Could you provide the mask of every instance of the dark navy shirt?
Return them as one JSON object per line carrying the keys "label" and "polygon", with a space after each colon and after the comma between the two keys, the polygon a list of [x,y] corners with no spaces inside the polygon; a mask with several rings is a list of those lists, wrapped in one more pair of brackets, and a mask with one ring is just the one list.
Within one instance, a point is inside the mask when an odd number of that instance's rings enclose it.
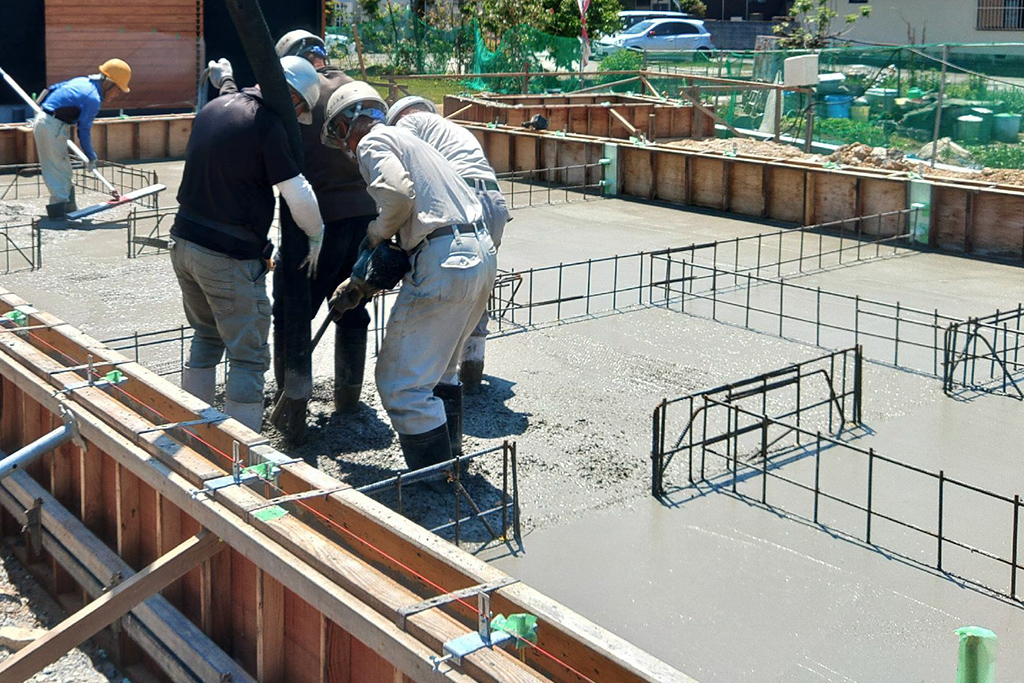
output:
{"label": "dark navy shirt", "polygon": [[78,135],[84,152],[92,161],[97,158],[91,139],[91,130],[94,119],[100,110],[102,101],[100,86],[102,80],[88,77],[79,77],[50,86],[48,93],[41,106],[43,110],[65,123],[78,126]]}
{"label": "dark navy shirt", "polygon": [[209,102],[196,116],[186,151],[185,166],[177,197],[180,208],[170,234],[238,259],[259,258],[263,253],[274,214],[275,203],[273,185],[298,176],[300,171],[291,153],[285,129],[279,117],[263,104],[260,90],[245,89],[240,92],[221,96]]}

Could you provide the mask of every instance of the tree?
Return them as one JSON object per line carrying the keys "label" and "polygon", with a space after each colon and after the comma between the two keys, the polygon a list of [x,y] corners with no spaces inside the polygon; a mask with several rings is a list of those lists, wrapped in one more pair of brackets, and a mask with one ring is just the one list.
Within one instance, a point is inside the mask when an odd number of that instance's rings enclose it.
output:
{"label": "tree", "polygon": [[706,4],[701,0],[680,0],[681,11],[691,15],[697,18],[704,18],[707,10]]}
{"label": "tree", "polygon": [[[577,0],[543,0],[545,19],[542,30],[557,36],[570,37],[578,37],[581,33],[581,24],[579,8]],[[588,35],[592,38],[618,33],[622,28],[617,14],[621,9],[620,0],[591,0],[586,15]]]}
{"label": "tree", "polygon": [[859,18],[871,16],[871,6],[867,5],[861,7],[859,13],[845,14],[845,30],[833,32],[833,24],[840,14],[831,7],[831,0],[794,0],[788,13],[782,22],[774,27],[774,33],[779,36],[779,47],[783,49],[820,49],[828,46],[831,40],[838,38],[848,32]]}

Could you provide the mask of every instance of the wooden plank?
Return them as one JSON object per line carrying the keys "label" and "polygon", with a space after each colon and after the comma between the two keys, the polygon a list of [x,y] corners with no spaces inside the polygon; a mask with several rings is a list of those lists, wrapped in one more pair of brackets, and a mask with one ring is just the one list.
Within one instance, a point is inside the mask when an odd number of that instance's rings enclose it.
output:
{"label": "wooden plank", "polygon": [[762,170],[765,166],[753,163],[736,161],[731,163],[731,170],[727,194],[729,198],[729,210],[739,214],[754,217],[761,217],[765,210],[765,194],[763,189],[764,175]]}
{"label": "wooden plank", "polygon": [[652,155],[658,155],[658,172],[655,179],[657,197],[664,201],[681,203],[685,202],[686,164],[686,158],[681,155],[666,153],[662,151],[653,151]]}
{"label": "wooden plank", "polygon": [[973,204],[974,225],[973,240],[974,249],[977,253],[993,256],[1020,258],[1024,233],[1021,224],[1020,217],[1024,211],[1024,198],[995,195],[980,192],[974,197]]}
{"label": "wooden plank", "polygon": [[932,212],[934,219],[932,234],[938,247],[943,250],[962,252],[967,218],[968,190],[936,185],[933,189],[933,201]]}
{"label": "wooden plank", "polygon": [[350,634],[328,618],[326,622],[326,640],[325,645],[326,649],[324,683],[353,683],[352,674],[351,649],[353,640]]}
{"label": "wooden plank", "polygon": [[[890,212],[899,211],[907,207],[906,200],[906,183],[902,181],[895,181],[879,179],[863,178],[860,182],[860,189],[859,194],[861,206],[858,215],[872,215]],[[891,216],[878,220],[864,221],[862,233],[868,235],[893,236],[898,234],[904,223],[904,218],[900,216]]]}
{"label": "wooden plank", "polygon": [[283,683],[285,679],[284,604],[284,589],[280,582],[268,575],[261,569],[257,568],[257,678],[260,683]]}
{"label": "wooden plank", "polygon": [[[158,554],[162,555],[180,543],[183,538],[181,527],[182,516],[180,509],[173,505],[165,497],[155,492],[157,517],[156,524],[156,545]],[[168,584],[162,592],[167,601],[177,608],[180,608],[182,597],[182,584],[180,578]]]}
{"label": "wooden plank", "polygon": [[140,503],[140,493],[139,480],[126,467],[118,465],[115,472],[117,539],[116,548],[118,554],[128,565],[137,570],[144,566],[141,561],[140,544],[141,530],[139,509]]}
{"label": "wooden plank", "polygon": [[257,568],[253,563],[232,548],[231,570],[232,620],[234,625],[231,651],[237,660],[249,671],[257,671]]}
{"label": "wooden plank", "polygon": [[721,159],[703,158],[692,158],[693,170],[693,180],[692,195],[690,199],[692,204],[703,207],[717,209],[721,208],[724,194],[727,189],[723,184],[723,166],[725,162]]}
{"label": "wooden plank", "polygon": [[196,564],[223,548],[220,539],[208,532],[185,542],[159,560],[109,591],[49,631],[47,635],[0,663],[0,680],[16,681],[25,680],[75,647],[127,612],[133,607]]}
{"label": "wooden plank", "polygon": [[322,649],[321,614],[291,591],[284,590],[283,619],[284,669],[289,683],[319,683],[323,666],[321,659]]}

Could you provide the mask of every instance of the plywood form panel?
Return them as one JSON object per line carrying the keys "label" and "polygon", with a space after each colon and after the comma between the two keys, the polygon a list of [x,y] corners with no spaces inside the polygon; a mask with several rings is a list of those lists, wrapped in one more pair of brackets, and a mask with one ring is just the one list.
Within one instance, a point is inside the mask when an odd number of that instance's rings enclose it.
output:
{"label": "plywood form panel", "polygon": [[513,148],[514,167],[510,170],[516,171],[531,170],[541,167],[538,158],[538,152],[540,139],[533,136],[525,136],[512,135],[516,138]]}
{"label": "plywood form panel", "polygon": [[692,204],[704,207],[718,209],[722,208],[724,194],[726,189],[723,185],[724,175],[724,161],[720,159],[704,157],[691,157],[690,162],[693,166],[692,175],[692,196],[690,200]]}
{"label": "plywood form panel", "polygon": [[257,569],[253,563],[232,548],[231,567],[231,611],[234,628],[232,644],[228,652],[249,671],[255,671],[257,664],[257,611],[256,607],[257,593],[256,587]]}
{"label": "plywood form panel", "polygon": [[844,220],[857,215],[857,178],[850,175],[816,172],[809,179],[810,202],[814,209],[807,217],[808,223],[813,224]]}
{"label": "plywood form panel", "polygon": [[[561,165],[566,166],[581,166],[587,163],[588,159],[588,143],[582,142],[572,142],[562,146],[561,157]],[[566,170],[563,181],[570,186],[578,186],[586,184],[587,181],[585,168],[575,168]]]}
{"label": "plywood form panel", "polygon": [[804,189],[803,185],[805,172],[800,170],[771,166],[768,172],[768,217],[777,220],[791,222],[799,222],[803,221]]}
{"label": "plywood form panel", "polygon": [[394,683],[403,681],[401,677],[396,678],[396,672],[392,665],[358,640],[352,639],[350,656],[352,669],[354,674],[351,680],[355,683]]}
{"label": "plywood form panel", "polygon": [[659,151],[652,151],[651,154],[657,155],[657,171],[655,194],[657,199],[673,202],[682,203],[686,202],[686,169],[687,159],[685,155]]}
{"label": "plywood form panel", "polygon": [[761,164],[734,161],[729,163],[730,167],[728,175],[729,187],[727,193],[730,211],[748,216],[760,217],[763,213],[765,201],[763,189],[763,173]]}
{"label": "plywood form panel", "polygon": [[[860,178],[860,185],[859,210],[857,215],[870,215],[903,210],[907,205],[905,181],[865,178]],[[863,221],[862,234],[892,236],[899,234],[906,222],[901,216],[892,216],[877,220]]]}
{"label": "plywood form panel", "polygon": [[645,198],[649,197],[653,186],[653,177],[650,159],[653,152],[649,149],[620,145],[619,150],[619,162],[622,181],[622,192],[626,195]]}
{"label": "plywood form panel", "polygon": [[975,252],[988,255],[1008,256],[1020,259],[1024,245],[1024,198],[993,193],[978,193],[974,196],[973,207],[973,233],[971,239]]}
{"label": "plywood form panel", "polygon": [[289,590],[284,591],[284,669],[288,683],[319,683],[321,672],[321,621],[319,613],[306,602]]}
{"label": "plywood form panel", "polygon": [[968,191],[960,189],[936,185],[933,191],[933,204],[932,208],[933,222],[931,230],[933,240],[939,248],[952,251],[964,251],[967,211]]}
{"label": "plywood form panel", "polygon": [[139,123],[138,130],[138,159],[156,159],[168,157],[169,120],[153,120]]}

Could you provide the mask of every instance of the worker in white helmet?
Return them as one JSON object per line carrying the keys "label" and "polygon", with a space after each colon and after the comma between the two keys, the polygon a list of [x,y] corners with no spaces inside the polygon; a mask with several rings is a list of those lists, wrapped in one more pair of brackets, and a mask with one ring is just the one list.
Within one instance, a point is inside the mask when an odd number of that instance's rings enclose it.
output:
{"label": "worker in white helmet", "polygon": [[[238,90],[228,83],[230,66],[225,60],[211,79],[222,91],[234,91],[210,101],[196,116],[186,152],[185,166],[177,198],[179,207],[171,232],[170,256],[182,293],[185,314],[194,334],[182,377],[182,388],[211,404],[214,397],[216,367],[226,352],[229,363],[224,411],[258,433],[262,422],[264,376],[270,364],[268,340],[272,310],[266,291],[267,264],[273,248],[267,237],[274,215],[276,187],[308,241],[308,253],[300,265],[311,277],[315,276],[323,234],[323,225],[313,189],[302,174],[290,150],[282,119],[264,104],[259,86]],[[281,63],[299,122],[308,124],[319,95],[318,75],[308,62],[298,57],[285,57]]]}
{"label": "worker in white helmet", "polygon": [[[342,282],[350,276],[368,225],[377,215],[375,203],[367,192],[365,183],[354,160],[340,150],[323,145],[320,138],[326,104],[337,89],[353,80],[342,71],[329,63],[324,40],[306,30],[297,29],[285,33],[278,41],[275,48],[279,57],[297,56],[307,60],[317,71],[319,82],[319,99],[312,111],[312,123],[301,128],[305,166],[303,171],[316,193],[325,229],[321,261],[316,277],[310,281],[311,301],[310,315],[314,316]],[[364,372],[370,316],[362,302],[342,316],[335,326],[334,365],[334,401],[336,412],[350,413],[358,410]]]}
{"label": "worker in white helmet", "polygon": [[[498,185],[496,175],[477,139],[467,129],[440,116],[434,103],[422,97],[413,95],[398,100],[388,110],[385,123],[406,129],[438,150],[452,165],[469,186],[474,188],[483,208],[484,219],[496,248],[500,246],[505,225],[509,219],[506,201]],[[486,309],[466,342],[461,361],[459,384],[439,388],[439,393],[444,396],[451,413],[462,413],[462,392],[472,393],[478,390],[482,379],[489,314]]]}
{"label": "worker in white helmet", "polygon": [[37,115],[33,123],[33,133],[44,181],[50,191],[50,201],[47,207],[48,218],[63,218],[69,212],[77,210],[72,181],[73,171],[67,148],[71,126],[76,125],[83,152],[89,160],[87,166],[90,171],[97,166],[97,155],[92,145],[91,130],[94,119],[102,107],[123,93],[130,93],[131,67],[121,59],[111,59],[100,65],[98,74],[75,78],[50,86],[44,93],[40,103],[41,113]]}
{"label": "worker in white helmet", "polygon": [[[352,277],[340,287],[331,304],[335,312],[384,285],[375,279],[373,256],[382,250],[399,248],[408,254],[412,268],[405,274],[387,326],[376,369],[378,392],[398,435],[407,464],[414,470],[451,458],[453,442],[462,438],[457,425],[448,423],[444,402],[434,392],[439,385],[457,383],[461,349],[484,311],[496,271],[495,249],[483,220],[483,211],[475,192],[438,151],[404,129],[384,125],[386,105],[372,86],[359,81],[339,87],[327,104],[323,143],[340,148],[355,157],[380,214],[369,226],[365,246],[368,256],[361,255]],[[395,247],[387,246],[395,238]]]}

